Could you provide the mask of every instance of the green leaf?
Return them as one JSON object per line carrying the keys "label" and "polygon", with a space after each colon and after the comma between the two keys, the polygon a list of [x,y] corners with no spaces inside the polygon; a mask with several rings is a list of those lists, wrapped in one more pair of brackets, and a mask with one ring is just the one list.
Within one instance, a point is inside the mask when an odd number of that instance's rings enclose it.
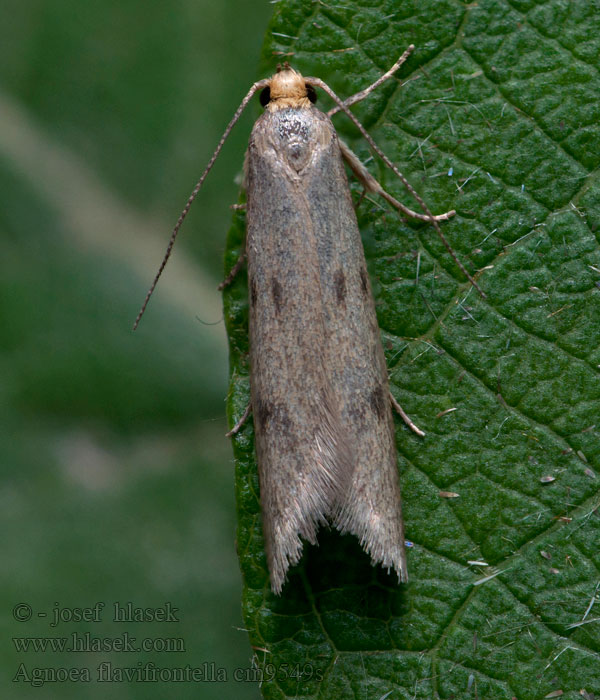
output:
{"label": "green leaf", "polygon": [[[343,98],[361,89],[387,70],[410,42],[417,48],[401,72],[354,109],[357,115],[436,213],[455,208],[458,214],[442,228],[459,258],[476,276],[487,296],[485,300],[468,284],[430,226],[404,222],[382,201],[364,200],[357,211],[374,284],[393,393],[427,435],[420,440],[399,419],[396,426],[407,538],[414,544],[408,551],[410,583],[404,586],[370,561],[354,538],[322,530],[318,547],[305,546],[302,563],[293,569],[280,598],[271,595],[262,541],[258,483],[251,420],[233,442],[237,464],[238,546],[244,581],[244,617],[263,677],[262,690],[265,698],[542,698],[562,690],[566,699],[600,692],[600,498],[600,237],[600,9],[596,3],[551,1],[392,2],[287,0],[277,3],[264,48],[262,78],[285,58],[303,73],[323,78]],[[230,417],[238,419],[249,400],[246,279],[242,274],[224,297],[231,352]],[[244,216],[237,214],[228,239],[227,270],[243,249]],[[392,194],[414,207],[393,174],[371,161],[372,171]],[[338,129],[364,159],[370,154],[347,119],[338,117]],[[456,492],[459,498],[443,498],[439,492]]]}

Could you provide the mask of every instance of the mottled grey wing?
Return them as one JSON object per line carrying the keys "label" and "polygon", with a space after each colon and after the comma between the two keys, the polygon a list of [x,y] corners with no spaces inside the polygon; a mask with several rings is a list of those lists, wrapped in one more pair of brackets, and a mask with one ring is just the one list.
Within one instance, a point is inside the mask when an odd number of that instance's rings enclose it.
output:
{"label": "mottled grey wing", "polygon": [[[310,202],[318,243],[323,306],[330,349],[327,366],[341,408],[342,420],[353,440],[352,449],[356,462],[351,486],[342,509],[335,517],[335,526],[343,532],[354,533],[375,562],[389,569],[393,566],[402,582],[407,580],[407,572],[394,429],[387,371],[361,239],[336,136],[329,148],[322,152],[319,170],[314,169],[304,183],[307,197]],[[326,116],[320,113],[321,120],[330,122]]]}
{"label": "mottled grey wing", "polygon": [[[299,121],[281,114],[267,112],[257,121],[251,136],[247,158],[247,241],[250,311],[251,389],[262,505],[264,535],[272,589],[280,593],[289,566],[298,562],[302,548],[301,537],[315,543],[317,529],[345,499],[354,466],[347,433],[342,425],[338,398],[333,390],[328,365],[330,339],[328,333],[321,280],[319,240],[322,234],[315,230],[312,207],[297,168],[312,151],[313,129],[305,110],[285,110],[299,115]],[[290,124],[302,125],[302,133],[290,133]]]}

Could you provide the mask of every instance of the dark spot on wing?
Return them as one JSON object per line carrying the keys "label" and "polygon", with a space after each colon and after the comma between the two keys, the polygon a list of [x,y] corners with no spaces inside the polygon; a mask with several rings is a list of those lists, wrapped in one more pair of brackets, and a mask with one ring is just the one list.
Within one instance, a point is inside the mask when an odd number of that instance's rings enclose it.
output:
{"label": "dark spot on wing", "polygon": [[305,150],[302,144],[291,144],[288,149],[290,158],[293,160],[297,160],[301,158]]}
{"label": "dark spot on wing", "polygon": [[365,415],[365,409],[364,405],[357,401],[353,401],[348,411],[349,415],[353,422],[355,426],[360,426],[364,423]]}
{"label": "dark spot on wing", "polygon": [[291,432],[292,424],[287,409],[281,404],[276,404],[272,422],[277,426],[278,431],[284,436],[286,436]]}
{"label": "dark spot on wing", "polygon": [[278,314],[281,310],[283,299],[283,290],[282,286],[278,280],[274,277],[271,282],[271,289],[273,301],[275,305],[276,311]]}
{"label": "dark spot on wing", "polygon": [[346,281],[344,273],[341,268],[335,272],[334,277],[334,286],[338,305],[342,305],[344,303],[346,296]]}
{"label": "dark spot on wing", "polygon": [[369,398],[369,401],[372,409],[377,416],[379,420],[383,420],[386,414],[386,394],[384,390],[380,384],[372,392]]}
{"label": "dark spot on wing", "polygon": [[365,269],[361,267],[360,272],[361,288],[364,295],[367,295],[369,286],[368,283],[368,278],[367,273]]}
{"label": "dark spot on wing", "polygon": [[264,431],[270,418],[272,414],[272,404],[268,401],[259,398],[256,402],[256,406],[254,412],[256,421],[258,425],[257,426],[260,430]]}
{"label": "dark spot on wing", "polygon": [[257,431],[263,434],[268,431],[272,434],[276,435],[280,445],[288,450],[294,448],[296,444],[294,432],[294,427],[288,411],[284,404],[270,401],[260,398],[256,401],[255,420],[255,427]]}
{"label": "dark spot on wing", "polygon": [[257,299],[257,289],[256,284],[253,278],[252,277],[249,281],[250,293],[250,297],[251,305],[255,306]]}

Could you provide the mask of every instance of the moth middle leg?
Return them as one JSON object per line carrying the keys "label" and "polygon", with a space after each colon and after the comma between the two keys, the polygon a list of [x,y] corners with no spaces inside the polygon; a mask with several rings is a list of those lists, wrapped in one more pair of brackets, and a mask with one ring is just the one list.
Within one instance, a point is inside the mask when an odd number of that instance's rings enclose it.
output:
{"label": "moth middle leg", "polygon": [[379,183],[370,173],[357,156],[349,147],[346,143],[339,139],[339,145],[343,158],[357,178],[366,190],[382,197],[394,207],[407,216],[421,221],[430,222],[432,218],[439,222],[448,220],[456,214],[455,210],[451,210],[442,214],[431,217],[414,211],[404,205],[383,189]]}
{"label": "moth middle leg", "polygon": [[403,420],[408,427],[416,434],[421,437],[425,437],[425,434],[410,418],[399,403],[395,398],[391,392],[389,394],[391,402],[393,407]]}
{"label": "moth middle leg", "polygon": [[251,410],[251,401],[247,405],[245,410],[241,417],[230,431],[226,433],[226,437],[231,437],[237,434],[241,429],[247,420],[250,414]]}
{"label": "moth middle leg", "polygon": [[231,269],[229,273],[225,279],[218,285],[217,289],[221,291],[230,285],[233,281],[239,272],[243,265],[247,257],[247,253],[245,249],[244,249]]}

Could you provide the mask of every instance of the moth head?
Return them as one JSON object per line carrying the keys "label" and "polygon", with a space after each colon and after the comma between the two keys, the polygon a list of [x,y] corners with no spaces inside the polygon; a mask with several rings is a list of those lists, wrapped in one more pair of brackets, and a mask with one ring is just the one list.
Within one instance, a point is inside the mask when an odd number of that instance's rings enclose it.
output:
{"label": "moth head", "polygon": [[261,105],[271,111],[286,108],[307,108],[312,103],[316,103],[316,93],[314,87],[306,83],[302,75],[289,66],[287,61],[282,68],[278,65],[278,72],[269,80],[269,86],[263,89],[260,94]]}

